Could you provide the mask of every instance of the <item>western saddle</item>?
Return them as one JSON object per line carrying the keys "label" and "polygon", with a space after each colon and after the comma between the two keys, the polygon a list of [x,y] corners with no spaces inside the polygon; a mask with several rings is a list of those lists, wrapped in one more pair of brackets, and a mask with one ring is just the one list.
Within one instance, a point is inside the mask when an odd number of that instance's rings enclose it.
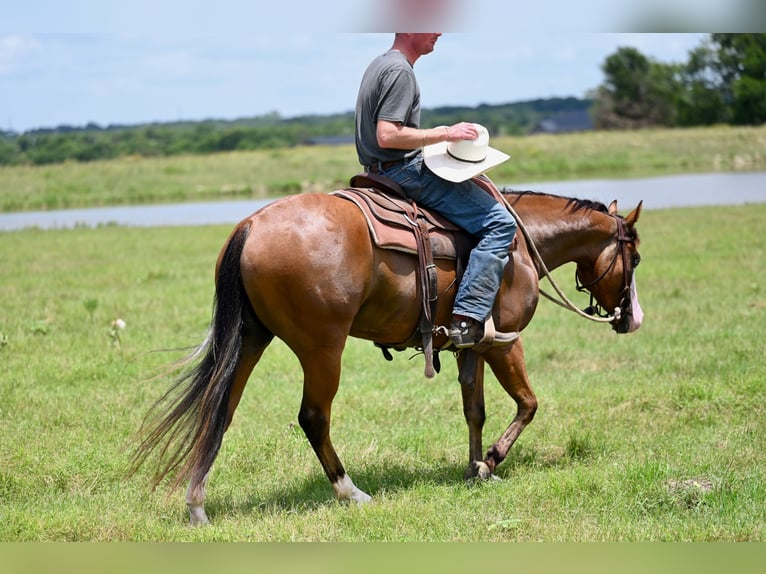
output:
{"label": "western saddle", "polygon": [[[363,213],[375,245],[384,249],[391,249],[418,256],[417,274],[422,304],[419,327],[408,340],[396,345],[387,345],[376,343],[387,360],[393,360],[390,349],[400,351],[412,347],[422,351],[426,360],[425,376],[430,378],[440,370],[439,349],[434,349],[433,342],[434,328],[433,319],[437,302],[437,277],[434,259],[450,259],[456,262],[456,285],[461,280],[471,250],[475,244],[475,239],[461,228],[434,212],[420,207],[412,200],[407,198],[398,184],[392,180],[379,174],[365,173],[352,177],[349,188],[332,192],[331,194],[352,201]],[[501,203],[503,199],[496,187],[486,176],[479,176],[472,180]]]}

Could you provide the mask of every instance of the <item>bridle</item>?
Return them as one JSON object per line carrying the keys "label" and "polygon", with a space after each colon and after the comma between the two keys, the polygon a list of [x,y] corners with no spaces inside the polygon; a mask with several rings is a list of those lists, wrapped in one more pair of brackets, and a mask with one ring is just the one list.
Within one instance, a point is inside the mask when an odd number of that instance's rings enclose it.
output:
{"label": "bridle", "polygon": [[[626,232],[626,227],[623,218],[616,215],[612,215],[617,224],[617,231],[616,235],[617,247],[610,263],[607,268],[595,279],[583,285],[576,269],[575,274],[576,288],[578,292],[588,291],[590,296],[590,305],[583,311],[588,315],[606,318],[611,317],[596,300],[590,289],[606,277],[615,266],[618,256],[622,257],[623,277],[623,286],[620,292],[618,308],[623,313],[630,313],[630,288],[632,277],[633,265],[628,266],[629,259],[628,244],[633,240]],[[619,319],[616,315],[612,318]]]}
{"label": "bridle", "polygon": [[541,274],[547,278],[559,298],[554,297],[539,287],[539,293],[554,303],[571,311],[584,318],[596,322],[613,324],[621,319],[624,313],[631,314],[630,301],[630,290],[633,264],[629,273],[627,263],[629,258],[627,246],[633,239],[627,233],[623,218],[614,214],[609,214],[615,219],[617,226],[616,238],[618,245],[613,258],[606,270],[599,277],[585,285],[581,284],[575,271],[576,286],[578,291],[586,290],[601,281],[615,265],[618,255],[622,254],[623,270],[623,287],[620,293],[619,305],[611,316],[606,314],[603,309],[596,301],[594,296],[590,292],[590,306],[583,310],[579,309],[566,295],[560,288],[543,260],[539,251],[526,227],[516,211],[503,194],[499,193],[505,206],[515,219],[527,242],[529,250],[538,263]]}

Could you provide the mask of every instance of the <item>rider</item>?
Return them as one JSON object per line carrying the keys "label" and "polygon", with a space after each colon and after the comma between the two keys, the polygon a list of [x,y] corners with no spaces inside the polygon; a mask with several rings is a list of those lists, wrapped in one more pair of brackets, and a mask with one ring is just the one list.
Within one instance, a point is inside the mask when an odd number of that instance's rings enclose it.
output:
{"label": "rider", "polygon": [[[490,316],[509,256],[508,252],[516,231],[516,222],[508,210],[469,179],[506,160],[508,156],[489,147],[486,129],[476,124],[462,122],[454,125],[420,130],[420,90],[412,68],[419,57],[432,52],[440,33],[416,34],[396,33],[392,48],[372,61],[362,79],[355,108],[356,147],[360,163],[370,172],[385,175],[398,183],[408,197],[425,207],[433,209],[477,238],[479,242],[472,251],[455,300],[449,331],[450,340],[458,348],[472,347],[484,337],[485,323]],[[518,337],[518,333],[495,332],[493,344],[509,344]]]}

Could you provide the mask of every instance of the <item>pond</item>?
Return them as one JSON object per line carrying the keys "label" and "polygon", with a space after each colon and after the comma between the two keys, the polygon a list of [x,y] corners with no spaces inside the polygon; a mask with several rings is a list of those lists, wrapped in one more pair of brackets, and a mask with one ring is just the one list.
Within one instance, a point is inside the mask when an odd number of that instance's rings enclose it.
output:
{"label": "pond", "polygon": [[[539,191],[570,197],[595,200],[608,203],[616,198],[622,212],[627,212],[643,199],[645,209],[661,209],[678,207],[722,205],[736,205],[766,202],[766,172],[738,172],[730,173],[691,174],[635,179],[609,179],[517,184],[507,185],[511,189]],[[254,211],[268,204],[271,200],[250,200],[246,201],[230,201],[63,210],[0,214],[0,230],[6,231],[28,228],[50,229],[83,226],[93,227],[103,225],[142,226],[186,226],[236,223]]]}

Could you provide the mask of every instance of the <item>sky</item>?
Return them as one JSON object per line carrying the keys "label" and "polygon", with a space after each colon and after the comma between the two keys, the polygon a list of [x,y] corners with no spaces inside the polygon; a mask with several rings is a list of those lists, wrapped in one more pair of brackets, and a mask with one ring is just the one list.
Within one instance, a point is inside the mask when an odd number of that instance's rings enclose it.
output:
{"label": "sky", "polygon": [[[392,34],[369,32],[381,27],[391,29],[415,22],[414,17],[392,23],[379,16],[399,0],[337,0],[328,3],[287,0],[265,4],[252,0],[183,1],[28,0],[6,4],[0,23],[0,129],[21,132],[38,128],[95,123],[102,126],[183,120],[233,119],[277,112],[284,117],[352,111],[360,78],[370,60],[390,47]],[[421,86],[422,106],[495,104],[558,96],[581,97],[604,81],[600,66],[620,46],[635,46],[645,55],[663,62],[685,61],[689,51],[705,40],[704,21],[695,26],[667,26],[680,31],[668,33],[644,33],[658,27],[639,17],[624,24],[613,11],[623,0],[584,0],[580,3],[539,0],[531,8],[513,0],[406,0],[440,5],[443,17],[438,23],[446,30],[433,53],[421,58],[414,66]],[[685,8],[688,23],[710,3],[708,17],[716,17],[715,0],[696,0],[695,9]],[[689,0],[666,0],[663,5],[684,4]]]}

